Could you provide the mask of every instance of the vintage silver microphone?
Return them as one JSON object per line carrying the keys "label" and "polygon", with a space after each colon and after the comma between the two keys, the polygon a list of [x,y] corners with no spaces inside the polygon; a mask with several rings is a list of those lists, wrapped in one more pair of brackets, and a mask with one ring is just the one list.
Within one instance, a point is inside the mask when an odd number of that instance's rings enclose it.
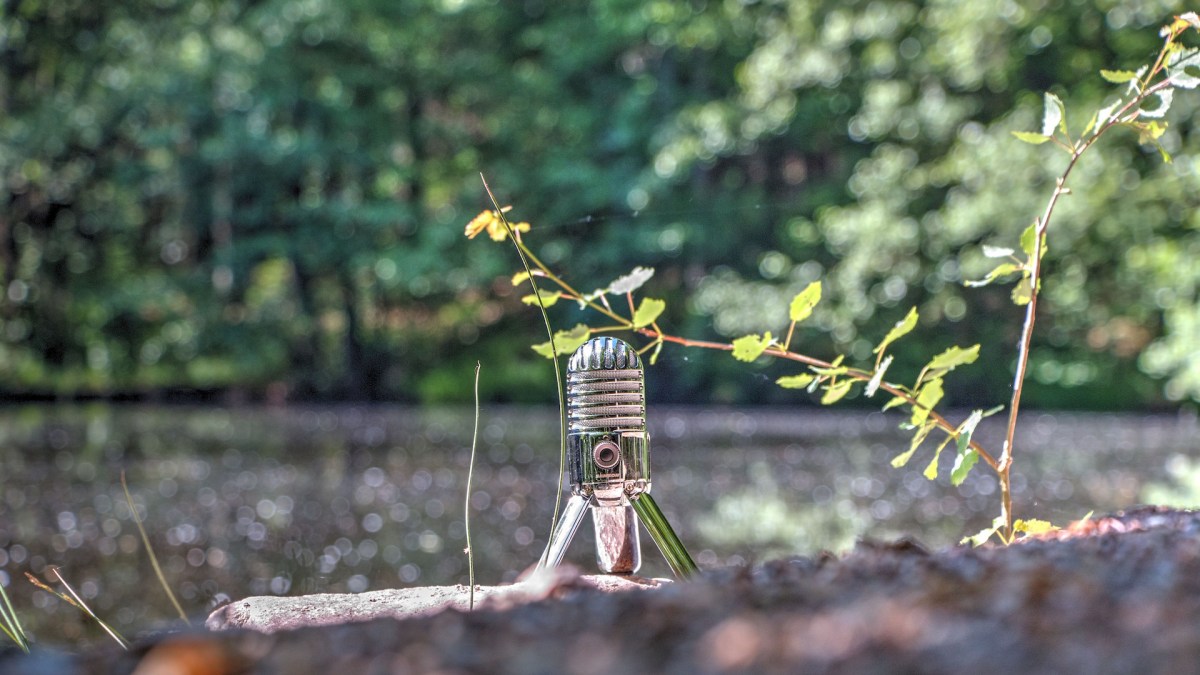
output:
{"label": "vintage silver microphone", "polygon": [[637,524],[640,519],[677,576],[687,576],[698,570],[650,494],[650,443],[646,427],[644,371],[640,357],[628,343],[608,336],[590,339],[573,354],[567,365],[567,454],[572,494],[548,545],[542,565],[553,566],[560,563],[587,510],[591,510],[596,532],[597,564],[604,573],[631,574],[640,567],[640,547]]}

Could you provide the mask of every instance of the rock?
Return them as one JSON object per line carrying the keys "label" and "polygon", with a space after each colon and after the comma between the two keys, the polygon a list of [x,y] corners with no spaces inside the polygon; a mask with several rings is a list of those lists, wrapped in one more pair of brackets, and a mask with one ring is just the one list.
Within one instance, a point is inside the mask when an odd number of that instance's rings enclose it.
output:
{"label": "rock", "polygon": [[[597,587],[604,581],[561,570],[489,595],[474,611],[463,611],[460,587],[441,595],[410,590],[405,601],[374,615],[360,607],[352,616],[313,608],[314,602],[297,598],[279,621],[313,620],[307,627],[274,631],[236,629],[155,637],[126,655],[109,646],[72,661],[70,675],[233,675],[237,673],[373,673],[396,672],[483,673],[631,673],[696,674],[742,672],[765,673],[1172,673],[1200,671],[1200,512],[1147,508],[1095,519],[1011,546],[957,547],[932,552],[912,543],[864,543],[841,558],[827,555],[773,561],[753,567],[710,570],[694,580],[652,586],[641,592],[606,592]],[[213,620],[229,628],[234,615],[228,609]],[[615,586],[641,588],[638,581]]]}

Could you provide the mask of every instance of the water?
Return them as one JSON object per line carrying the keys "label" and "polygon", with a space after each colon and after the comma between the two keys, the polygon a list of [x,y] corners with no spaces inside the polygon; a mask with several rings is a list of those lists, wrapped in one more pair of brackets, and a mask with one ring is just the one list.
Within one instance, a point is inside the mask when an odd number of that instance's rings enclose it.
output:
{"label": "water", "polygon": [[[168,581],[195,622],[221,597],[359,591],[416,585],[466,583],[464,505],[473,411],[379,407],[200,408],[87,405],[0,408],[0,574],[27,629],[43,644],[72,646],[104,639],[76,610],[23,578],[28,572],[48,581],[53,565],[100,616],[129,636],[170,625],[175,613],[157,582],[119,482],[122,470]],[[982,462],[961,487],[948,484],[949,451],[937,482],[920,475],[936,444],[932,439],[905,469],[892,469],[889,461],[909,445],[896,416],[859,412],[655,408],[650,411],[654,495],[701,567],[748,563],[765,557],[845,550],[858,538],[913,537],[933,547],[949,545],[989,524],[998,511],[996,482]],[[1189,504],[1200,494],[1200,428],[1194,416],[1053,415],[1030,413],[1021,431],[1014,481],[1017,515],[1065,523],[1087,514],[1129,507],[1147,498]],[[557,421],[553,410],[508,407],[484,408],[471,498],[471,531],[478,583],[505,583],[534,562],[545,544],[557,489]],[[584,525],[568,553],[570,562],[593,570],[590,525]],[[669,575],[648,537],[643,538],[644,575]],[[989,448],[999,447],[1002,419],[986,419],[976,436]]]}

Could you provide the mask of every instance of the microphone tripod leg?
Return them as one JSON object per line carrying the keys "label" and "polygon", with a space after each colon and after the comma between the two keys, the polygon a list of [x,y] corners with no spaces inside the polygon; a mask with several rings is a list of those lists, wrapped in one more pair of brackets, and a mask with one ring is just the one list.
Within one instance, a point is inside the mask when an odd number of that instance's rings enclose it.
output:
{"label": "microphone tripod leg", "polygon": [[552,534],[542,558],[539,562],[538,568],[555,567],[560,563],[590,504],[590,499],[579,495],[572,495],[569,499]]}
{"label": "microphone tripod leg", "polygon": [[660,509],[649,493],[643,493],[630,499],[630,503],[663,555],[674,574],[680,578],[687,578],[698,573],[698,568],[673,530]]}

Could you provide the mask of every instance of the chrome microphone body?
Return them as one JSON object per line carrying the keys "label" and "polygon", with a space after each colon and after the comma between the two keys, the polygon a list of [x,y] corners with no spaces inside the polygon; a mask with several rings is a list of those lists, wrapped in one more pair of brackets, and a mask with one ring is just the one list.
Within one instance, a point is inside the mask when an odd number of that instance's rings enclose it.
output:
{"label": "chrome microphone body", "polygon": [[629,343],[610,337],[597,337],[580,346],[568,362],[566,380],[567,435],[566,448],[572,495],[550,539],[542,564],[551,566],[559,564],[586,511],[591,510],[596,530],[597,563],[604,573],[632,574],[641,566],[638,520],[643,523],[678,576],[687,576],[697,569],[649,493],[651,485],[650,466],[650,440],[646,425],[645,380],[641,358]]}

